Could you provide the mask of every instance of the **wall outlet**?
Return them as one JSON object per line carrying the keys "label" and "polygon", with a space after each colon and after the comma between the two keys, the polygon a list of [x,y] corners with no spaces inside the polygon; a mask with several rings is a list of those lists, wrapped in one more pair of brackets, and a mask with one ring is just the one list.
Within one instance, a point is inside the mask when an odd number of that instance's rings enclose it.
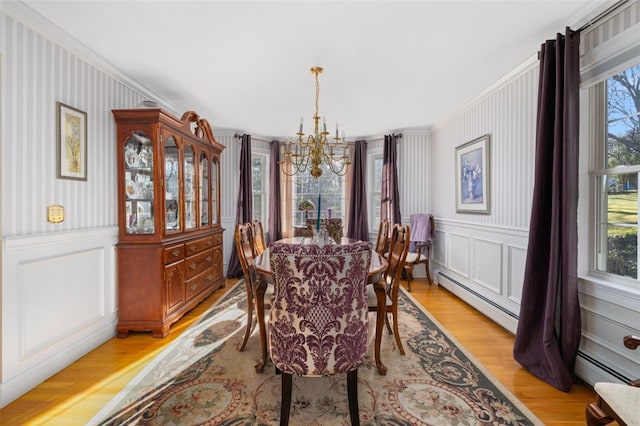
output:
{"label": "wall outlet", "polygon": [[64,207],[60,205],[52,205],[47,207],[47,213],[48,221],[52,223],[59,223],[63,221],[64,219]]}

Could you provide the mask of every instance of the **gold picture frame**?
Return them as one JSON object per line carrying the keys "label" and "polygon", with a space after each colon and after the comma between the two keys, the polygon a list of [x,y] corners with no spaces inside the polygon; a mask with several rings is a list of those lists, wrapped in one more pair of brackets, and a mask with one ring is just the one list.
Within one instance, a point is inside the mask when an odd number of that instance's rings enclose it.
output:
{"label": "gold picture frame", "polygon": [[57,166],[57,178],[86,181],[87,179],[87,113],[60,102],[56,102]]}

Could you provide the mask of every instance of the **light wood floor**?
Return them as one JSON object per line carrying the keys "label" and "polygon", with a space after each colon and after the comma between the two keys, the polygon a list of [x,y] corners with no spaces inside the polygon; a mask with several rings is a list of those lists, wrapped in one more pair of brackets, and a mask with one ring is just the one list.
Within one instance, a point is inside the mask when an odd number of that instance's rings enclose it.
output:
{"label": "light wood floor", "polygon": [[[163,339],[152,338],[148,333],[133,333],[126,339],[113,338],[104,344],[9,405],[0,411],[0,424],[13,425],[31,424],[62,425],[83,425],[96,413],[155,356],[193,322],[202,313],[224,293],[223,289],[216,292],[190,312],[172,327],[170,335]],[[427,285],[426,280],[412,281],[412,295],[468,350],[508,389],[547,425],[585,425],[584,410],[587,403],[595,400],[595,394],[590,387],[580,383],[575,385],[570,393],[561,392],[532,376],[519,366],[512,358],[513,335],[491,321],[442,287]],[[227,288],[236,281],[228,280]]]}

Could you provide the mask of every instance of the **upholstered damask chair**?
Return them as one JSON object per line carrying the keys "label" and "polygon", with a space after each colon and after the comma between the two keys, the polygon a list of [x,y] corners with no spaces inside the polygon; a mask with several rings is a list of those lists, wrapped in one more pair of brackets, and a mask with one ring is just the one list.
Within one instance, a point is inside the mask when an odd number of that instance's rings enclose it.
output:
{"label": "upholstered damask chair", "polygon": [[[385,313],[385,322],[389,333],[394,334],[397,346],[401,354],[405,354],[401,340],[399,330],[398,307],[398,296],[400,283],[402,272],[408,252],[410,241],[410,226],[404,226],[396,223],[392,230],[389,243],[389,249],[387,253],[387,260],[388,264],[379,283],[374,284],[384,287],[386,296]],[[373,312],[377,311],[377,296],[372,285],[367,288],[369,311]],[[391,314],[393,322],[393,332],[389,321],[389,314]]]}
{"label": "upholstered damask chair", "polygon": [[293,376],[323,376],[346,373],[350,416],[352,425],[359,425],[359,414],[357,396],[357,373],[367,351],[368,314],[366,290],[371,254],[370,243],[358,242],[350,245],[310,245],[273,243],[270,247],[270,260],[275,288],[275,292],[270,314],[269,341],[271,359],[282,375],[281,425],[287,425],[289,420]]}
{"label": "upholstered damask chair", "polygon": [[432,246],[435,239],[435,228],[433,215],[429,214],[412,214],[410,217],[410,224],[412,232],[411,239],[411,243],[404,267],[407,274],[407,290],[411,292],[411,282],[413,278],[413,269],[416,265],[425,264],[426,275],[428,283],[432,285],[432,280],[430,274],[430,266],[429,264]]}
{"label": "upholstered damask chair", "polygon": [[[640,379],[629,382],[629,385],[614,383],[600,382],[595,384],[594,389],[597,394],[597,401],[589,404],[586,409],[586,418],[588,426],[604,425],[615,421],[620,425],[640,425]],[[625,347],[635,350],[640,346],[640,337],[636,336],[625,336],[623,342]]]}

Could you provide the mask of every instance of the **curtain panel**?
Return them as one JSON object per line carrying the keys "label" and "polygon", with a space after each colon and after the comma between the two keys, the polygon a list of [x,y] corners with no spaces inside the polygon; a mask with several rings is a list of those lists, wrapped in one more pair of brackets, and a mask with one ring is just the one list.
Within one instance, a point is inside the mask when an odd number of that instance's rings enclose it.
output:
{"label": "curtain panel", "polygon": [[366,179],[367,145],[366,141],[361,140],[355,142],[353,150],[353,156],[352,167],[350,172],[351,178],[351,182],[350,189],[347,193],[349,194],[347,228],[347,237],[363,241],[369,241],[369,236],[367,202]]}
{"label": "curtain panel", "polygon": [[574,367],[581,336],[581,326],[577,284],[577,211],[578,189],[579,107],[579,33],[566,28],[566,35],[558,34],[555,40],[548,40],[542,45],[540,53],[540,77],[537,114],[535,173],[528,247],[519,320],[513,350],[515,360],[531,373],[562,391],[569,391],[574,381]]}
{"label": "curtain panel", "polygon": [[397,137],[394,135],[385,135],[384,139],[383,152],[382,186],[381,195],[381,220],[389,220],[391,224],[401,223],[399,188],[397,166]]}
{"label": "curtain panel", "polygon": [[[252,202],[253,196],[252,189],[251,136],[247,134],[243,134],[241,144],[241,149],[239,170],[240,174],[236,214],[236,224],[248,223],[252,221]],[[239,278],[243,277],[243,271],[238,256],[235,243],[232,246],[230,258],[227,273],[227,278]],[[235,228],[233,234],[235,238]]]}
{"label": "curtain panel", "polygon": [[268,245],[273,242],[283,238],[281,216],[282,218],[281,197],[280,156],[280,142],[274,139],[270,146],[270,163],[269,202],[268,225],[268,232],[267,243]]}

